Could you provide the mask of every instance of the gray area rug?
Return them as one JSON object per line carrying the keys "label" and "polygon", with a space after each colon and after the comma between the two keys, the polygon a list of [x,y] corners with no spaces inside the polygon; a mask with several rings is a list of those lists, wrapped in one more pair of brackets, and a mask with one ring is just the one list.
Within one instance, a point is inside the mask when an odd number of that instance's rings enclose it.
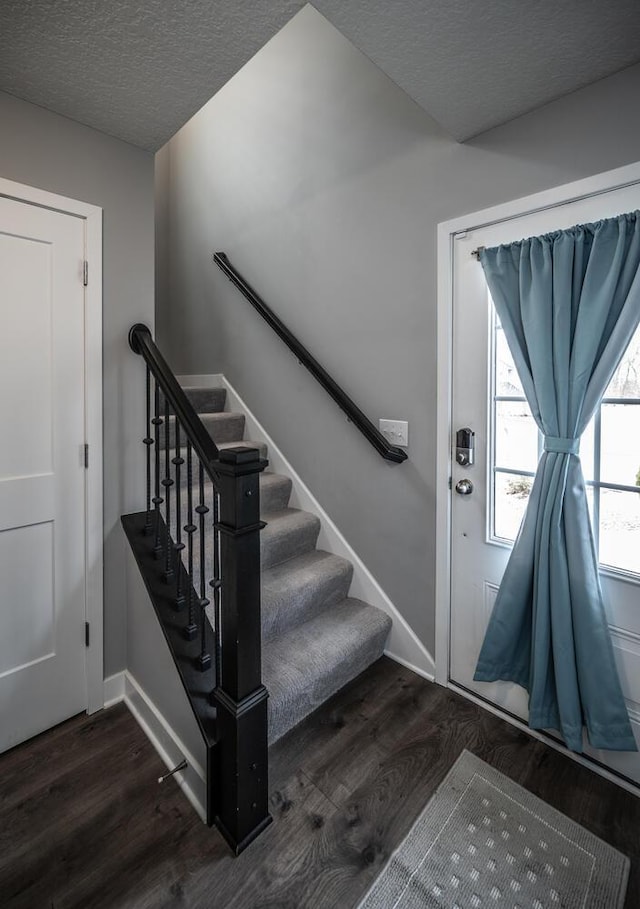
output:
{"label": "gray area rug", "polygon": [[515,909],[623,909],[630,862],[625,856],[467,751],[463,752],[375,883],[358,909]]}

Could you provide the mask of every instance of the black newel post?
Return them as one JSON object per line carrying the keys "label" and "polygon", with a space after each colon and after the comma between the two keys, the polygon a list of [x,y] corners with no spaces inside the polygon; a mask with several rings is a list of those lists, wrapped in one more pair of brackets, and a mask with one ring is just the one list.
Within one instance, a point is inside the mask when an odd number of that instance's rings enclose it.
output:
{"label": "black newel post", "polygon": [[209,808],[215,816],[215,822],[237,854],[249,844],[271,821],[268,809],[267,719],[267,693],[261,678],[260,552],[259,475],[266,465],[256,449],[232,448],[220,452],[215,468],[219,478],[220,514],[218,527],[220,539],[221,597],[220,626],[217,630],[222,660],[219,670],[219,682],[211,696],[216,708],[219,740],[211,756],[216,763],[213,788],[208,794]]}

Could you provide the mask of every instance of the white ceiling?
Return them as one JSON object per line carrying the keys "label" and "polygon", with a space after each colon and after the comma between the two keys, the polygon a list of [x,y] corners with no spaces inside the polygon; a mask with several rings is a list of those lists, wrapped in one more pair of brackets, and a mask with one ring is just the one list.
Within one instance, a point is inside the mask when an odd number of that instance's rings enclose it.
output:
{"label": "white ceiling", "polygon": [[[11,0],[2,0],[0,7],[0,89],[155,152],[305,4],[298,0]],[[453,136],[462,141],[558,97],[640,61],[640,2],[634,0],[439,0],[314,0],[313,5]]]}

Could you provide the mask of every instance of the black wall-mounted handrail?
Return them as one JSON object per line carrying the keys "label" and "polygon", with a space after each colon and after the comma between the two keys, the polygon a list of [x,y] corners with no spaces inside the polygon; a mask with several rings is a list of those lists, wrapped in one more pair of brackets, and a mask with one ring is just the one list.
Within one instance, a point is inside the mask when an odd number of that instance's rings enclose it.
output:
{"label": "black wall-mounted handrail", "polygon": [[218,266],[271,327],[281,339],[327,392],[348,417],[385,460],[400,463],[407,459],[407,452],[390,444],[378,429],[301,343],[233,266],[224,252],[216,252],[212,258]]}

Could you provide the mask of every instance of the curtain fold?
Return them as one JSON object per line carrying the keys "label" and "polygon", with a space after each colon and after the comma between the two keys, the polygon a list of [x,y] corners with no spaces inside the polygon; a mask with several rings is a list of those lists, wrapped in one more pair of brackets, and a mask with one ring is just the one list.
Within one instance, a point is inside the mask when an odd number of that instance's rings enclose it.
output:
{"label": "curtain fold", "polygon": [[637,750],[617,672],[599,580],[598,565],[579,454],[579,439],[594,413],[640,320],[640,211],[479,252],[481,264],[532,413],[544,437],[544,450],[539,462],[527,509],[497,596],[474,676],[477,681],[507,680],[520,685],[529,691],[529,727],[559,729],[570,749],[581,753],[585,726],[592,747],[616,750]]}

